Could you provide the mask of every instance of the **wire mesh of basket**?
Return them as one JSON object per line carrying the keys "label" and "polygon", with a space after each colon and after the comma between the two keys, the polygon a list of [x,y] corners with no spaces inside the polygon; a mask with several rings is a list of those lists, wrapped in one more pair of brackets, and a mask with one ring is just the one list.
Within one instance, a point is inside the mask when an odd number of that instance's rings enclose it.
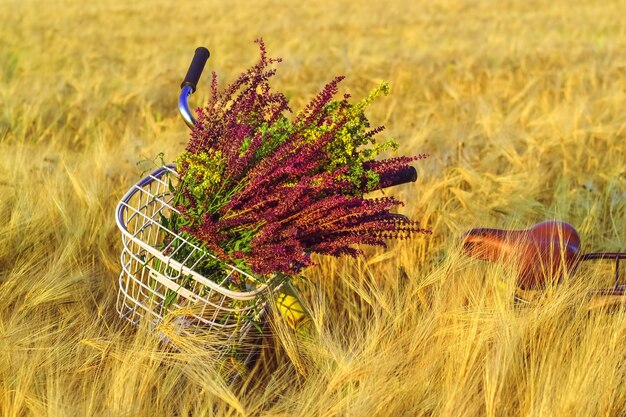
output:
{"label": "wire mesh of basket", "polygon": [[[119,289],[116,306],[120,315],[135,324],[147,319],[152,325],[158,325],[169,313],[175,316],[180,334],[194,334],[210,332],[221,341],[243,342],[251,327],[261,324],[265,313],[267,295],[280,287],[276,278],[263,283],[253,276],[233,266],[219,260],[209,252],[164,226],[162,219],[179,212],[173,206],[174,191],[178,178],[174,165],[167,165],[160,168],[138,182],[128,191],[118,204],[116,220],[122,235],[123,248],[120,257],[122,269],[119,279]],[[199,273],[200,267],[209,260],[213,267],[210,277]]]}

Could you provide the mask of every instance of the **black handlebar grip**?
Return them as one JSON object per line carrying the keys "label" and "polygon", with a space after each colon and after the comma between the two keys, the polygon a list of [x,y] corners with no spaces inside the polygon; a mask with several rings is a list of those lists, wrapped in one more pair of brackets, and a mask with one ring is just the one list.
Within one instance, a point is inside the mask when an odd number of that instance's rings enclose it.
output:
{"label": "black handlebar grip", "polygon": [[406,183],[410,182],[414,182],[418,179],[418,174],[415,168],[411,166],[404,170],[398,172],[398,184]]}
{"label": "black handlebar grip", "polygon": [[416,169],[411,166],[394,172],[379,175],[380,177],[379,188],[385,188],[406,183],[411,182],[416,182],[418,175]]}
{"label": "black handlebar grip", "polygon": [[181,89],[186,86],[190,86],[192,88],[192,92],[195,92],[197,84],[200,78],[207,60],[209,59],[210,53],[208,49],[204,47],[198,47],[195,51],[195,53],[184,80],[181,85]]}

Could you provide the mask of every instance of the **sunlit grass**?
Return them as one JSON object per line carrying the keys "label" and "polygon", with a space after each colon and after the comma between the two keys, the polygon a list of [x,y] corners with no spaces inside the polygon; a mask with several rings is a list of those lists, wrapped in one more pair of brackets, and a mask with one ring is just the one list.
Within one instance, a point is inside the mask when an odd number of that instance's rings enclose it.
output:
{"label": "sunlit grass", "polygon": [[[626,410],[626,309],[586,310],[585,290],[611,284],[611,270],[588,268],[527,306],[514,306],[511,270],[462,257],[458,240],[462,232],[474,227],[523,228],[548,218],[571,222],[581,234],[584,251],[624,251],[626,247],[626,36],[624,2],[469,2],[445,0],[421,5],[402,0],[372,4],[343,1],[294,4],[270,0],[251,3],[111,1],[94,3],[65,0],[46,2],[0,2],[0,216],[0,400],[1,416],[60,416],[317,415],[570,416],[623,415]],[[391,95],[372,107],[371,120],[387,125],[386,134],[398,138],[403,153],[431,153],[431,158],[417,163],[419,181],[390,190],[406,202],[401,212],[423,221],[434,235],[403,242],[359,260],[321,259],[298,286],[313,315],[311,336],[295,335],[280,321],[270,322],[257,365],[235,380],[222,377],[214,354],[192,339],[179,342],[180,350],[168,350],[147,326],[133,328],[118,317],[115,308],[121,244],[112,213],[119,198],[147,170],[181,153],[189,132],[175,110],[179,86],[196,45],[206,45],[212,52],[208,67],[228,81],[257,59],[255,38],[263,35],[271,55],[284,57],[273,85],[287,92],[294,109],[299,109],[334,75],[346,74],[345,90],[360,98],[383,79],[391,82]],[[191,101],[200,105],[207,96],[206,77]]]}

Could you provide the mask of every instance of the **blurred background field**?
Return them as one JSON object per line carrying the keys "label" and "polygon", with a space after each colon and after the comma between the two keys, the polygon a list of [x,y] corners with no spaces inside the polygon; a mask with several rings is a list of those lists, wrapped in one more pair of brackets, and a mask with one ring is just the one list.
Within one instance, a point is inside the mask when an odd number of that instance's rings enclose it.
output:
{"label": "blurred background field", "polygon": [[[570,222],[580,231],[584,251],[626,251],[626,5],[621,1],[393,1],[375,3],[348,1],[287,2],[275,0],[250,2],[80,1],[0,1],[0,358],[0,416],[186,416],[190,415],[267,416],[573,416],[624,415],[626,411],[626,309],[586,311],[583,291],[611,283],[607,270],[578,274],[530,307],[512,306],[511,271],[462,257],[458,237],[472,227],[524,228],[548,218]],[[228,82],[257,60],[256,37],[263,37],[272,56],[284,57],[273,85],[288,94],[293,109],[299,109],[335,75],[347,75],[342,89],[358,100],[384,79],[391,83],[391,95],[378,101],[369,112],[372,122],[386,125],[385,135],[398,138],[401,153],[431,153],[431,158],[417,163],[419,181],[390,190],[407,202],[401,212],[421,220],[434,234],[391,246],[359,260],[320,260],[299,286],[312,311],[318,336],[309,339],[293,335],[281,321],[272,322],[275,336],[266,338],[262,361],[235,383],[219,377],[212,354],[191,343],[176,353],[166,349],[148,331],[127,326],[114,311],[121,244],[114,221],[114,204],[145,170],[175,159],[184,147],[189,132],[175,109],[180,84],[196,46],[205,45],[213,52],[207,67]],[[191,101],[200,106],[208,96],[207,73]]]}

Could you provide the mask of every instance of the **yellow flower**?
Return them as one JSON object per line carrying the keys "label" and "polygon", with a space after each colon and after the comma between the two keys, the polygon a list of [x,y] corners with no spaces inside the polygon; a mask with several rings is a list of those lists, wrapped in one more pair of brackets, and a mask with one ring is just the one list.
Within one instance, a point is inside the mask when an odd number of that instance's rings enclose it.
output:
{"label": "yellow flower", "polygon": [[217,189],[221,183],[222,175],[226,162],[221,152],[210,149],[206,152],[196,153],[184,152],[177,160],[177,165],[186,167],[184,173],[181,179],[195,196],[200,197]]}

